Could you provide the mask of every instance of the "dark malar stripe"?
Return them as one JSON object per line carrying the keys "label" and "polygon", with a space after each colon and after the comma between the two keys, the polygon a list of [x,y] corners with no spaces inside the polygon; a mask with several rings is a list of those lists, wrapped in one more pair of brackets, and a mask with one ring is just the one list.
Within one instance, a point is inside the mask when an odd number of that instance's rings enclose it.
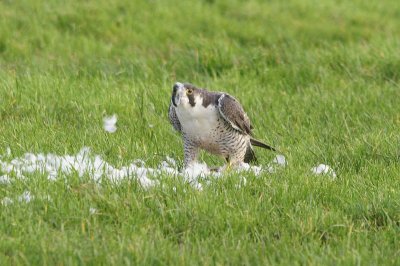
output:
{"label": "dark malar stripe", "polygon": [[193,108],[195,105],[195,103],[194,94],[190,94],[189,96],[188,94],[189,103]]}

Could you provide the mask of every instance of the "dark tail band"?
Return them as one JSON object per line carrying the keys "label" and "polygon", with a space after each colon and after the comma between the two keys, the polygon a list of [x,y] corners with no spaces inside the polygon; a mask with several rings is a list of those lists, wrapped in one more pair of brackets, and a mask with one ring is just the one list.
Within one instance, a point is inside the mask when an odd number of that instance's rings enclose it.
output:
{"label": "dark tail band", "polygon": [[251,144],[255,146],[267,149],[274,151],[276,151],[276,149],[270,146],[259,141],[255,139],[251,138],[250,141]]}

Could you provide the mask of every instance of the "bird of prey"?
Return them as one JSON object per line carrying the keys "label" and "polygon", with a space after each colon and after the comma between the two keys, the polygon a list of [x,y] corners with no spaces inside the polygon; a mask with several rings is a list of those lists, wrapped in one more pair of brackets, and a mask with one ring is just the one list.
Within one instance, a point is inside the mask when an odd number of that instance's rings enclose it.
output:
{"label": "bird of prey", "polygon": [[272,147],[257,140],[252,137],[252,127],[249,119],[242,106],[235,98],[228,94],[223,92],[212,92],[205,89],[197,88],[192,84],[176,82],[173,87],[171,102],[169,108],[169,119],[174,129],[182,134],[184,145],[184,167],[186,168],[196,161],[200,148],[212,154],[223,156],[230,166],[237,166],[243,162],[248,163],[256,160],[252,145],[275,151]]}

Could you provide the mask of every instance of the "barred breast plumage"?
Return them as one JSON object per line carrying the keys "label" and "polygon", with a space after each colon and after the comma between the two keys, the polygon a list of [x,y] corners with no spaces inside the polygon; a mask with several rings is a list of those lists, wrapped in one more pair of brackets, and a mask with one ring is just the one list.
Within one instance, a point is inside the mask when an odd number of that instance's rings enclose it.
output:
{"label": "barred breast plumage", "polygon": [[273,148],[252,138],[250,121],[239,102],[234,98],[228,94],[220,92],[211,92],[204,89],[200,89],[190,84],[183,84],[178,82],[173,87],[173,91],[169,108],[169,115],[170,121],[174,128],[182,134],[184,145],[184,163],[186,167],[197,160],[197,156],[199,149],[203,149],[213,154],[222,156],[231,164],[235,165],[241,162],[250,162],[256,159],[251,144],[273,150]]}

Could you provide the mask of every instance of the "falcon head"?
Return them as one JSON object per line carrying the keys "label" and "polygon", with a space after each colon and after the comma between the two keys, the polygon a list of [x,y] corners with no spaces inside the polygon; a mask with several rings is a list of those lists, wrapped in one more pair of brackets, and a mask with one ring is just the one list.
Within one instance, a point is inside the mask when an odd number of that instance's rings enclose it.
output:
{"label": "falcon head", "polygon": [[187,83],[184,83],[176,82],[173,87],[173,90],[171,100],[172,104],[176,107],[180,105],[186,108],[190,106],[193,107],[196,105],[196,98],[197,100],[201,96],[200,89],[199,89],[192,85]]}

